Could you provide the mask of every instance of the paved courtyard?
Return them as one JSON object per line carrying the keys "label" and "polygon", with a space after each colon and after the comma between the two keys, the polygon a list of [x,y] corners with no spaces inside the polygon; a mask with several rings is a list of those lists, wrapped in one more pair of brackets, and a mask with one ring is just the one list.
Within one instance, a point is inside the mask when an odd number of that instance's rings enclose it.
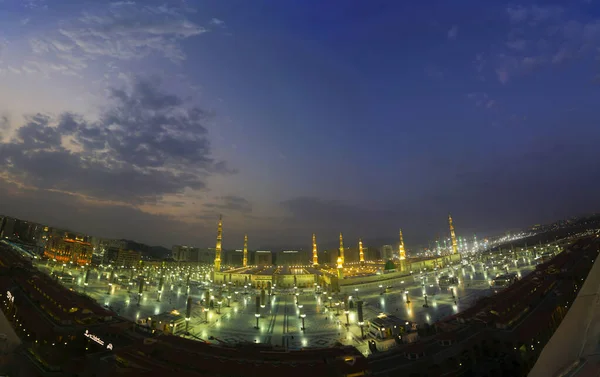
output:
{"label": "paved courtyard", "polygon": [[[234,286],[224,294],[220,311],[216,307],[205,312],[202,300],[208,289],[211,296],[223,288],[196,283],[191,285],[189,293],[193,303],[189,331],[191,337],[212,342],[246,342],[269,343],[289,348],[314,347],[325,347],[338,343],[354,345],[363,353],[369,353],[366,340],[361,339],[361,331],[357,323],[356,308],[351,309],[347,319],[342,304],[334,305],[343,298],[336,295],[330,302],[328,294],[316,294],[311,290],[299,291],[297,306],[294,291],[275,291],[274,295],[265,297],[264,308],[260,308],[259,328],[256,330],[256,297],[261,291],[241,288],[235,293]],[[479,297],[494,294],[489,285],[489,279],[507,270],[487,270],[480,266],[454,267],[454,273],[459,279],[459,283],[454,289],[454,299],[450,288],[440,288],[435,277],[450,270],[418,274],[386,282],[384,287],[374,284],[354,290],[354,297],[364,301],[364,319],[368,320],[383,312],[418,324],[431,323],[470,307]],[[132,320],[150,317],[175,310],[185,315],[188,291],[180,279],[167,280],[159,302],[157,284],[149,284],[145,288],[138,306],[138,287],[135,283],[130,286],[116,284],[111,287],[109,295],[108,273],[92,272],[88,281],[88,286],[84,287],[84,270],[66,267],[65,272],[70,272],[75,278],[72,284],[65,284],[76,290],[85,292],[103,305]],[[522,260],[511,265],[510,271],[524,276],[534,268]],[[41,263],[38,267],[50,274],[53,268]],[[380,342],[377,348],[384,349],[388,347],[390,342]],[[303,332],[301,314],[305,315]],[[429,306],[425,309],[425,292]],[[406,291],[411,302],[406,304]]]}

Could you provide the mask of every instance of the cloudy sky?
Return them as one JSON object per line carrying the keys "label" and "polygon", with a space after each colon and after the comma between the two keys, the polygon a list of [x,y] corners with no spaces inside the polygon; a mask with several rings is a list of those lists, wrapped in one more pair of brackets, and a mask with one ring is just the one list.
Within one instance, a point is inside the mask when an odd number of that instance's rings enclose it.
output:
{"label": "cloudy sky", "polygon": [[312,231],[323,242],[334,241],[341,230],[350,245],[358,238],[394,238],[401,226],[410,246],[447,233],[446,216],[451,211],[459,235],[500,231],[598,210],[600,203],[600,9],[597,1],[507,3],[480,1],[386,1],[308,0],[120,1],[0,0],[0,213],[107,237],[122,237],[168,246],[176,242],[209,247],[213,243],[219,214],[224,215],[224,247],[239,248],[247,231],[251,246],[310,245]]}

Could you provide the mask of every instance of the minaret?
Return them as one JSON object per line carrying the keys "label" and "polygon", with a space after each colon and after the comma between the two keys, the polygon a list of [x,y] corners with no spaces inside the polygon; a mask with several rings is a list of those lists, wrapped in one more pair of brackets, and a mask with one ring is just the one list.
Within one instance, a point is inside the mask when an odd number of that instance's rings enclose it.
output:
{"label": "minaret", "polygon": [[343,238],[342,233],[340,233],[339,242],[340,240],[339,252],[339,256],[341,259],[342,264],[344,264],[345,259],[344,258],[344,253]]}
{"label": "minaret", "polygon": [[248,248],[248,238],[247,233],[244,237],[244,241],[243,256],[243,267],[247,267]]}
{"label": "minaret", "polygon": [[318,265],[318,254],[316,240],[316,236],[313,232],[312,239],[312,249],[313,261],[313,265],[316,266]]}
{"label": "minaret", "polygon": [[218,226],[218,230],[216,244],[215,253],[214,268],[214,272],[220,272],[221,264],[222,239],[222,216],[220,216]]}
{"label": "minaret", "polygon": [[339,252],[337,260],[337,268],[338,278],[342,280],[344,276],[343,271],[344,257],[344,253],[343,240],[342,233],[340,233],[340,243]]}
{"label": "minaret", "polygon": [[359,260],[362,264],[363,263],[365,262],[364,257],[363,246],[362,239],[359,239]]}
{"label": "minaret", "polygon": [[399,256],[400,260],[404,260],[406,259],[406,255],[404,243],[403,238],[402,230],[400,228],[399,235],[400,242],[399,247]]}
{"label": "minaret", "polygon": [[453,222],[451,215],[448,216],[448,217],[450,233],[451,237],[452,247],[452,252],[453,254],[457,254],[458,253],[457,242],[454,229]]}

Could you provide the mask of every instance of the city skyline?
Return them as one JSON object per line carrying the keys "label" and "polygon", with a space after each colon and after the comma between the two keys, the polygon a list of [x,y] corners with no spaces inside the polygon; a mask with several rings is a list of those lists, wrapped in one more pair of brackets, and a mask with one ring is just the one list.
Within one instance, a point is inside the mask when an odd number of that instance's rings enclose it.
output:
{"label": "city skyline", "polygon": [[233,6],[215,1],[80,2],[6,0],[0,4],[0,207],[6,215],[109,238],[126,238],[154,245],[214,245],[218,215],[223,214],[225,246],[242,245],[246,232],[251,245],[310,245],[313,232],[319,242],[334,244],[340,230],[353,246],[360,239],[394,238],[402,227],[407,245],[417,245],[448,234],[446,215],[452,213],[457,235],[490,234],[595,211],[600,203],[594,191],[599,179],[593,172],[599,153],[593,144],[600,139],[596,108],[599,72],[594,62],[600,42],[600,14],[597,4],[583,1],[567,6],[545,2],[499,3],[485,7],[471,0],[460,6],[432,2],[418,5],[371,2],[365,4],[257,1]]}

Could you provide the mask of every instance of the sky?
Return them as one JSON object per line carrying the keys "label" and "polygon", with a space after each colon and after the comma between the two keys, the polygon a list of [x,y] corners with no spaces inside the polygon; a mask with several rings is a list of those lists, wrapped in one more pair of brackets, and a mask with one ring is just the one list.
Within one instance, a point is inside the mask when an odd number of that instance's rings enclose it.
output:
{"label": "sky", "polygon": [[320,243],[335,243],[341,231],[348,246],[363,240],[395,239],[401,227],[408,247],[447,236],[447,214],[453,215],[457,235],[490,234],[599,210],[600,173],[600,6],[598,0],[563,2],[400,1],[296,0],[132,1],[0,0],[0,213],[103,237],[126,238],[169,247],[173,244],[213,246],[219,215],[223,215],[224,248],[240,248],[247,232],[250,247],[310,246],[313,232]]}

